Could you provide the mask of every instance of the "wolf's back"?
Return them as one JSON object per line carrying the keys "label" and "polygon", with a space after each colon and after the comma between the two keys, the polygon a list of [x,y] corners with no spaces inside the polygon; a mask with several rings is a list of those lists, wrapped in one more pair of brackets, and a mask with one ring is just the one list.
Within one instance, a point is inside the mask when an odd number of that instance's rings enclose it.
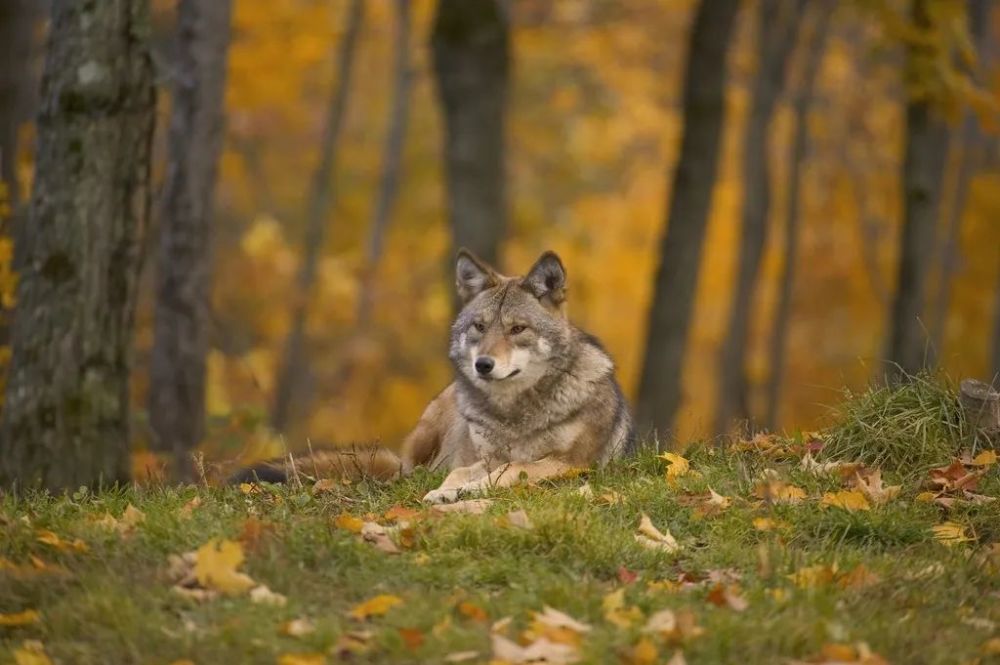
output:
{"label": "wolf's back", "polygon": [[317,450],[302,456],[291,455],[287,457],[268,460],[239,470],[228,479],[230,484],[259,481],[281,483],[298,474],[311,478],[346,478],[354,480],[368,478],[385,481],[398,478],[403,474],[404,466],[402,461],[394,452],[378,446],[368,446],[337,449],[327,449]]}

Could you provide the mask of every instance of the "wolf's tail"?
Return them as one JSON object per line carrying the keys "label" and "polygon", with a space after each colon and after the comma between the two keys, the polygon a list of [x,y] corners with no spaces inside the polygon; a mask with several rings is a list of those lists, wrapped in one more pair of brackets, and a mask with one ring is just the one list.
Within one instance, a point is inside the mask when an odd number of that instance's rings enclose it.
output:
{"label": "wolf's tail", "polygon": [[283,483],[296,476],[312,479],[325,478],[346,478],[354,480],[369,478],[385,481],[398,478],[409,472],[400,457],[391,451],[378,446],[366,446],[337,449],[321,449],[302,456],[289,455],[285,457],[264,461],[237,471],[227,480],[231,484],[257,481]]}

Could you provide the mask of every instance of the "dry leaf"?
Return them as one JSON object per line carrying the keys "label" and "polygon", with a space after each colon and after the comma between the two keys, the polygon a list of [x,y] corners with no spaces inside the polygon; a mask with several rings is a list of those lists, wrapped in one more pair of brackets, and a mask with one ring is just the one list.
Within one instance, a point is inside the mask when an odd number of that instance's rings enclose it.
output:
{"label": "dry leaf", "polygon": [[365,523],[364,521],[347,513],[343,513],[334,520],[335,527],[355,533],[361,533],[363,527]]}
{"label": "dry leaf", "polygon": [[362,620],[372,617],[383,616],[392,608],[403,604],[404,601],[398,596],[387,594],[380,594],[352,608],[348,613],[351,618]]}
{"label": "dry leaf", "polygon": [[434,504],[431,508],[432,511],[440,513],[482,514],[492,505],[493,501],[489,499],[469,499],[471,500],[458,501],[453,503],[441,504]]}
{"label": "dry leaf", "polygon": [[662,534],[652,523],[648,515],[642,514],[638,529],[639,533],[635,535],[636,541],[644,547],[651,549],[657,549],[672,553],[679,551],[680,547],[677,541],[668,530]]}
{"label": "dry leaf", "polygon": [[413,522],[423,517],[424,513],[418,510],[401,506],[397,504],[393,506],[383,514],[386,520],[397,522]]}
{"label": "dry leaf", "polygon": [[364,630],[355,630],[342,634],[333,648],[333,652],[342,659],[346,660],[355,655],[361,655],[366,653],[370,650],[369,643],[373,635],[370,631]]}
{"label": "dry leaf", "polygon": [[571,645],[554,643],[545,638],[541,638],[524,647],[500,635],[494,634],[491,639],[494,659],[512,664],[529,663],[569,664],[578,662],[580,657],[576,648]]}
{"label": "dry leaf", "polygon": [[995,637],[985,641],[980,648],[981,653],[985,655],[1000,655],[1000,637]]}
{"label": "dry leaf", "polygon": [[876,505],[882,505],[896,498],[902,489],[902,485],[890,486],[884,486],[882,480],[880,470],[875,470],[865,476],[859,473],[855,474],[853,484],[859,490]]}
{"label": "dry leaf", "polygon": [[183,505],[178,512],[179,517],[186,519],[192,517],[193,511],[201,505],[202,501],[201,496],[196,496]]}
{"label": "dry leaf", "polygon": [[972,490],[976,488],[980,479],[985,474],[986,469],[971,472],[967,470],[961,460],[955,459],[949,466],[930,469],[930,485],[939,492],[950,492],[962,490]]}
{"label": "dry leaf", "polygon": [[790,524],[784,521],[765,517],[754,518],[752,522],[756,530],[767,532],[770,531],[782,530],[790,528]]}
{"label": "dry leaf", "polygon": [[604,505],[623,505],[625,502],[625,497],[621,494],[613,490],[608,490],[600,495],[597,502]]}
{"label": "dry leaf", "polygon": [[78,538],[71,541],[62,540],[57,534],[49,530],[38,530],[36,534],[36,540],[41,543],[48,545],[65,552],[71,550],[82,553],[88,552],[89,548],[87,544]]}
{"label": "dry leaf", "polygon": [[311,633],[315,631],[315,624],[307,618],[298,618],[282,623],[279,629],[280,634],[291,637],[300,637]]}
{"label": "dry leaf", "polygon": [[656,645],[648,638],[642,637],[630,651],[627,660],[628,665],[656,665],[659,661],[659,654]]}
{"label": "dry leaf", "polygon": [[818,564],[801,568],[787,576],[794,584],[800,588],[807,589],[828,585],[832,582],[837,572],[837,564],[829,565]]}
{"label": "dry leaf", "polygon": [[658,456],[658,457],[667,461],[671,465],[667,468],[666,479],[672,483],[676,482],[676,479],[687,474],[690,469],[690,465],[688,460],[682,456],[674,453],[666,452]]}
{"label": "dry leaf", "polygon": [[772,475],[769,475],[755,484],[754,493],[757,497],[769,502],[779,504],[793,504],[801,502],[807,495],[804,490],[796,486],[788,484]]}
{"label": "dry leaf", "polygon": [[643,614],[640,608],[636,607],[626,607],[625,602],[625,589],[621,588],[604,596],[602,603],[602,609],[605,620],[621,629],[628,629],[635,623],[643,618]]}
{"label": "dry leaf", "polygon": [[668,609],[664,609],[652,614],[643,629],[645,633],[657,634],[670,642],[679,642],[694,638],[702,634],[704,630],[697,623],[695,615],[689,611],[683,610],[676,613]]}
{"label": "dry leaf", "polygon": [[21,612],[8,614],[0,613],[0,626],[12,627],[29,625],[40,622],[41,616],[37,611],[28,609]]}
{"label": "dry leaf", "polygon": [[477,659],[479,656],[479,652],[475,651],[463,651],[459,652],[454,652],[445,656],[442,660],[447,663],[459,663]]}
{"label": "dry leaf", "polygon": [[332,491],[337,488],[340,483],[336,480],[331,478],[322,478],[315,482],[312,487],[312,493],[315,494]]}
{"label": "dry leaf", "polygon": [[244,559],[243,549],[240,543],[228,540],[212,539],[197,550],[197,558],[194,568],[194,574],[199,584],[206,589],[214,589],[230,595],[246,592],[255,585],[254,581],[247,575],[236,570],[242,563]]}
{"label": "dry leaf", "polygon": [[324,654],[320,653],[292,653],[279,656],[278,665],[323,665],[327,662]]}
{"label": "dry leaf", "polygon": [[284,606],[287,602],[287,598],[283,595],[272,591],[265,585],[261,585],[252,589],[249,594],[252,602],[259,604],[265,604],[277,606]]}
{"label": "dry leaf", "polygon": [[409,649],[414,650],[423,645],[424,641],[424,635],[419,629],[413,628],[397,628],[398,632],[404,643]]}
{"label": "dry leaf", "polygon": [[821,506],[829,506],[841,508],[849,512],[864,511],[870,510],[871,506],[863,493],[856,490],[844,490],[846,491],[830,492],[824,493],[821,502]]}
{"label": "dry leaf", "polygon": [[853,569],[843,574],[840,578],[837,583],[842,589],[860,589],[869,587],[879,583],[881,579],[878,575],[872,572],[863,564],[859,564]]}
{"label": "dry leaf", "polygon": [[14,665],[53,665],[46,653],[43,644],[36,640],[24,640],[20,648],[13,650]]}
{"label": "dry leaf", "polygon": [[931,527],[935,539],[947,546],[952,546],[964,542],[975,540],[967,535],[964,525],[949,521],[944,522],[944,523]]}
{"label": "dry leaf", "polygon": [[860,642],[855,645],[831,643],[826,644],[821,648],[819,656],[805,661],[799,660],[788,660],[789,665],[846,665],[850,663],[855,663],[863,665],[888,665],[888,661],[872,651],[865,642]]}
{"label": "dry leaf", "polygon": [[998,460],[998,456],[995,450],[982,450],[970,463],[970,465],[977,466],[990,466],[996,464]]}
{"label": "dry leaf", "polygon": [[463,616],[472,620],[484,623],[488,621],[489,618],[485,610],[481,607],[471,602],[463,601],[458,604],[457,607],[458,612]]}
{"label": "dry leaf", "polygon": [[591,626],[579,621],[564,613],[549,606],[545,606],[542,612],[534,612],[534,620],[552,628],[563,629],[567,629],[577,633],[586,633],[591,631]]}
{"label": "dry leaf", "polygon": [[748,601],[740,595],[740,588],[736,585],[725,585],[720,583],[714,585],[710,590],[707,596],[708,601],[720,607],[727,607],[737,612],[741,612],[745,610],[749,607]]}

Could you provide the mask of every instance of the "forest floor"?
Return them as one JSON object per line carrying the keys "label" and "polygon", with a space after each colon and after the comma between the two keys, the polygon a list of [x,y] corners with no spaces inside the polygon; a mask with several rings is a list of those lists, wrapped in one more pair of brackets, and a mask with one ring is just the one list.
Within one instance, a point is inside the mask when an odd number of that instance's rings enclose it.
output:
{"label": "forest floor", "polygon": [[439,513],[418,502],[443,476],[425,471],[393,484],[324,482],[299,486],[163,487],[0,499],[0,662],[25,663],[253,663],[310,664],[341,661],[388,663],[490,662],[687,663],[983,663],[1000,661],[1000,500],[997,456],[966,438],[952,392],[929,381],[897,391],[882,390],[850,397],[829,429],[819,433],[692,445],[681,456],[647,450],[636,458],[548,483],[494,491],[488,504],[463,504],[484,511]]}

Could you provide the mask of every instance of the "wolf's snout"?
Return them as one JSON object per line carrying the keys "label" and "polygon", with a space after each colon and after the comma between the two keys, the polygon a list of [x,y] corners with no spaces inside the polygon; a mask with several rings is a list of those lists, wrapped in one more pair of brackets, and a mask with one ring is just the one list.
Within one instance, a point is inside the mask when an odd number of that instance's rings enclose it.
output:
{"label": "wolf's snout", "polygon": [[475,360],[474,365],[476,370],[479,375],[484,376],[488,375],[493,369],[495,365],[495,361],[491,358],[487,356],[480,356]]}

